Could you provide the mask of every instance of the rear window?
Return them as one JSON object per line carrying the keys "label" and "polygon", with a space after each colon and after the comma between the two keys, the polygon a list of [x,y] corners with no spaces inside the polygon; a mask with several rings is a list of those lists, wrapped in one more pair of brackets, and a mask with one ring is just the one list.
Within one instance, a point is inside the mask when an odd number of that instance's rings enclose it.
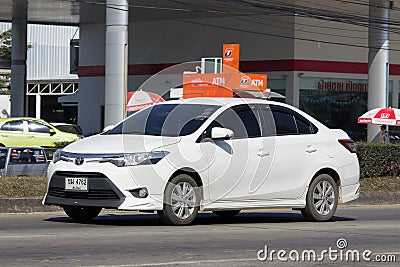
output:
{"label": "rear window", "polygon": [[42,123],[34,121],[28,121],[28,126],[29,132],[42,133],[50,133],[50,127]]}
{"label": "rear window", "polygon": [[13,148],[12,150],[11,148],[10,159],[10,165],[17,164],[35,164],[46,163],[46,158],[44,153],[42,149],[26,148]]}

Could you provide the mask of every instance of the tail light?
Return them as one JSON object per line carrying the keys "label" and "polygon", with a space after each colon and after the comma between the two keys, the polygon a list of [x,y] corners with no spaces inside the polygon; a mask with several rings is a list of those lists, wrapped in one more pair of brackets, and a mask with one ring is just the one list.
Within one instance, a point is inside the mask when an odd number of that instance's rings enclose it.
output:
{"label": "tail light", "polygon": [[351,153],[356,153],[357,149],[356,151],[356,144],[353,140],[349,139],[339,139],[338,142],[342,145]]}

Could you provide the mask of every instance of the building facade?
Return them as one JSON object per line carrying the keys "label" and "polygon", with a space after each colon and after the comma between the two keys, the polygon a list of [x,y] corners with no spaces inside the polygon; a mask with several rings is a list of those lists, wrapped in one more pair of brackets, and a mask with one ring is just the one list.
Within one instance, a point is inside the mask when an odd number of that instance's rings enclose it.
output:
{"label": "building facade", "polygon": [[[64,122],[77,123],[77,103],[66,105],[59,103],[59,97],[74,94],[78,89],[78,75],[74,74],[70,74],[70,40],[74,38],[79,38],[79,27],[73,26],[63,26],[36,24],[29,24],[27,28],[27,43],[29,47],[27,51],[26,77],[27,81],[26,94],[26,116],[41,118],[53,122]],[[12,29],[12,24],[4,22],[0,24],[0,33]]]}
{"label": "building facade", "polygon": [[[129,48],[128,91],[142,89],[164,95],[168,89],[183,83],[179,79],[182,73],[172,73],[157,75],[165,78],[155,78],[145,81],[166,68],[187,62],[198,61],[203,57],[221,57],[223,43],[237,43],[241,44],[240,59],[240,70],[244,72],[264,73],[268,74],[268,88],[286,96],[285,101],[309,113],[331,127],[345,129],[354,139],[366,139],[366,125],[357,125],[357,117],[367,111],[368,95],[368,25],[359,25],[337,21],[321,20],[276,11],[272,14],[262,14],[254,16],[206,17],[155,20],[135,19],[134,14],[129,21]],[[79,93],[79,113],[80,123],[86,131],[98,132],[102,129],[104,116],[105,53],[106,31],[103,22],[97,23],[81,23],[79,85],[82,90]],[[390,66],[388,106],[399,107],[400,54],[399,35],[394,33],[390,37]],[[368,14],[368,6],[356,10],[360,14]],[[89,98],[92,105],[85,105]]]}
{"label": "building facade", "polygon": [[[18,27],[18,33],[24,33],[24,22],[69,24],[80,26],[79,79],[79,92],[75,97],[78,101],[78,121],[86,133],[97,133],[110,122],[116,123],[118,116],[108,119],[114,110],[121,114],[126,92],[141,89],[155,92],[164,95],[170,88],[181,85],[182,71],[191,69],[169,68],[176,65],[199,60],[203,57],[220,57],[223,43],[239,43],[241,47],[241,72],[268,73],[268,87],[287,96],[285,101],[306,111],[330,126],[344,129],[356,139],[365,139],[367,127],[356,124],[356,118],[368,109],[380,106],[399,107],[400,47],[400,7],[398,1],[386,0],[351,1],[334,0],[328,1],[310,0],[242,1],[197,0],[177,1],[135,0],[106,0],[97,2],[54,0],[45,0],[40,4],[32,0],[16,1],[0,0],[4,11],[0,15],[0,19],[11,21]],[[370,126],[368,130],[368,137],[379,132],[379,126]],[[16,84],[15,97],[21,100],[22,86]],[[23,77],[23,71],[16,71],[15,76],[16,82]],[[23,107],[17,103],[15,113],[22,113]],[[22,69],[19,60],[15,64],[15,70]],[[15,55],[16,59],[25,58],[21,52]]]}

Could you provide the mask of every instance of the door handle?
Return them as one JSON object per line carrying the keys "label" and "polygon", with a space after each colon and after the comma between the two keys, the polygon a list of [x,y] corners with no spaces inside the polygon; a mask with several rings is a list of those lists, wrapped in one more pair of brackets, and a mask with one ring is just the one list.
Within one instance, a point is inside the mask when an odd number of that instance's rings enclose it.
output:
{"label": "door handle", "polygon": [[269,152],[264,150],[265,149],[259,149],[257,153],[258,156],[263,157],[264,157],[269,155]]}
{"label": "door handle", "polygon": [[32,139],[36,137],[34,136],[29,136],[28,138]]}
{"label": "door handle", "polygon": [[318,150],[314,147],[310,145],[304,150],[308,153],[313,153],[317,151]]}
{"label": "door handle", "polygon": [[8,135],[2,134],[1,137],[8,137]]}

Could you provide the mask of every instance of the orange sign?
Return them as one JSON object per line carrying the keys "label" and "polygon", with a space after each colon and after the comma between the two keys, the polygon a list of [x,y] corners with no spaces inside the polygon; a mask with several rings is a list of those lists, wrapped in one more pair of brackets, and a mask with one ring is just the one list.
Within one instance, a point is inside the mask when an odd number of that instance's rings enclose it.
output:
{"label": "orange sign", "polygon": [[183,79],[183,98],[206,97],[233,97],[233,93],[226,85],[227,80],[226,74],[184,74]]}
{"label": "orange sign", "polygon": [[267,88],[267,75],[265,74],[254,74],[238,73],[234,75],[232,75],[231,82],[227,84],[229,84],[229,88],[233,89],[250,90],[260,90],[265,91]]}
{"label": "orange sign", "polygon": [[223,64],[224,64],[223,68],[223,72],[237,72],[239,69],[239,53],[240,45],[238,44],[224,44],[223,47]]}
{"label": "orange sign", "polygon": [[203,97],[233,97],[233,90],[258,90],[265,91],[267,87],[267,75],[263,74],[228,73],[212,74],[199,74],[184,74],[183,79],[183,90],[184,98]]}
{"label": "orange sign", "polygon": [[223,66],[222,73],[211,74],[209,73],[204,74],[196,73],[187,73],[183,75],[183,98],[206,97],[233,97],[233,91],[241,90],[251,91],[249,90],[265,91],[267,87],[267,74],[248,74],[239,72],[239,52],[240,44],[224,44],[223,49]]}

